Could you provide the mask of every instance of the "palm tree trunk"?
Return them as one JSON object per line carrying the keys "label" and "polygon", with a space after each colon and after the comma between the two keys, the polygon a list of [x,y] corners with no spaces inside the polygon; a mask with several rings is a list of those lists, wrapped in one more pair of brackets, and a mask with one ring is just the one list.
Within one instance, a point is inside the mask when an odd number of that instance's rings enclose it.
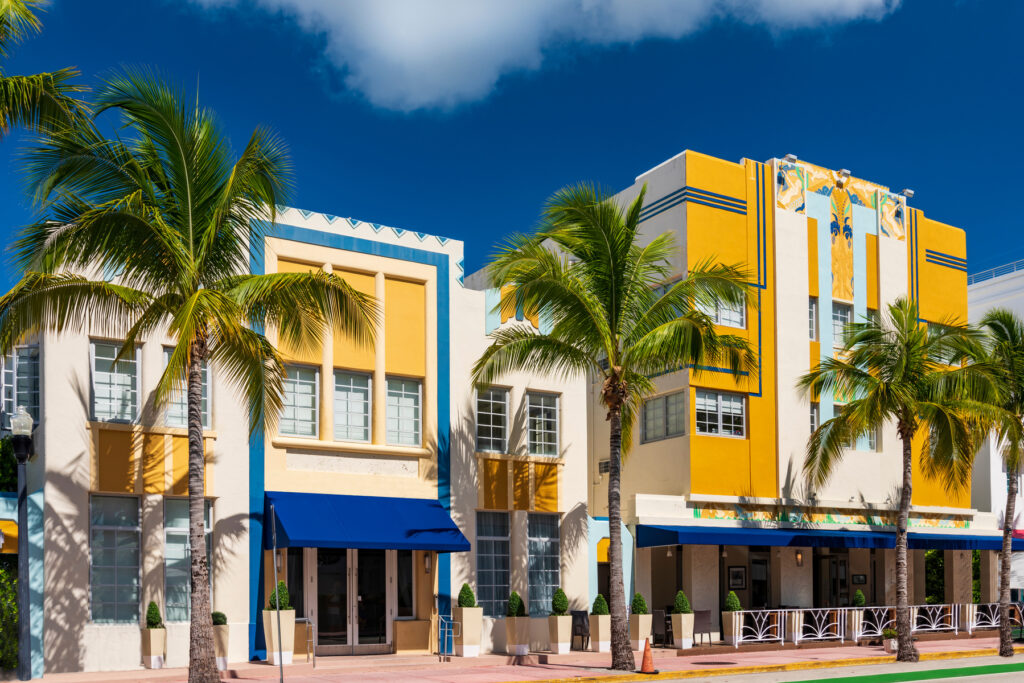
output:
{"label": "palm tree trunk", "polygon": [[897,661],[916,662],[920,658],[912,639],[912,628],[908,598],[908,521],[912,495],[912,445],[913,431],[901,423],[900,432],[903,447],[902,460],[902,485],[897,522],[896,553],[897,604],[896,617],[896,628],[898,635],[898,644]]}
{"label": "palm tree trunk", "polygon": [[211,613],[209,564],[206,550],[205,527],[204,453],[201,403],[202,393],[202,361],[205,356],[206,348],[202,341],[194,341],[191,348],[187,380],[189,466],[189,531],[191,566],[191,602],[189,683],[217,683],[220,678],[216,665]]}
{"label": "palm tree trunk", "polygon": [[610,452],[608,490],[609,543],[609,596],[611,635],[612,668],[619,670],[635,670],[634,656],[629,639],[628,622],[625,599],[621,534],[621,416],[618,409],[611,409],[609,413],[610,427]]}
{"label": "palm tree trunk", "polygon": [[1010,580],[1012,561],[1012,539],[1015,515],[1015,502],[1018,490],[1018,479],[1019,473],[1014,468],[1007,467],[1007,498],[1004,515],[1002,548],[1000,556],[999,598],[1000,630],[1000,638],[999,651],[1000,656],[1009,657],[1014,656],[1014,649],[1012,639],[1012,626],[1010,616]]}

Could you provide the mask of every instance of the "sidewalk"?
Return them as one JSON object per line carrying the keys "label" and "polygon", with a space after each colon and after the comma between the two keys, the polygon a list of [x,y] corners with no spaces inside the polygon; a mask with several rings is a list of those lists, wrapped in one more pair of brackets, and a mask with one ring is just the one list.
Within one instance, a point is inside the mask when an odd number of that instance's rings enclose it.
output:
{"label": "sidewalk", "polygon": [[[460,683],[495,683],[507,681],[533,682],[559,680],[616,683],[620,681],[670,679],[825,669],[836,667],[887,664],[896,661],[878,646],[850,646],[806,647],[778,650],[746,651],[720,645],[715,652],[693,656],[675,654],[686,652],[659,648],[653,649],[655,666],[661,673],[657,676],[628,674],[608,670],[610,655],[606,653],[575,652],[565,655],[533,654],[519,658],[500,655],[487,655],[472,659],[453,658],[448,662],[439,662],[435,655],[319,657],[315,671],[311,664],[300,662],[285,667],[285,679],[292,683],[323,683],[331,681],[420,681]],[[991,656],[996,653],[997,637],[922,641],[917,644],[923,661]],[[46,675],[44,680],[56,683],[92,683],[102,681],[129,683],[136,681],[175,683],[188,680],[186,669],[166,669],[157,671],[108,672]],[[224,673],[223,680],[268,681],[277,679],[279,670],[264,663],[242,663]],[[910,670],[915,665],[898,665]],[[636,659],[638,667],[641,659],[638,652]]]}

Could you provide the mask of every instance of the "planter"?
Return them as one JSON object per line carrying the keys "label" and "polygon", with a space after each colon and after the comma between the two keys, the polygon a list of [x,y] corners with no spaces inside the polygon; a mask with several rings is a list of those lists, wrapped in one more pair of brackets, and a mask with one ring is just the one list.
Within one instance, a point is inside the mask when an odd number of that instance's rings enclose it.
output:
{"label": "planter", "polygon": [[524,656],[528,654],[529,650],[529,645],[530,617],[505,617],[506,637],[506,653],[515,656]]}
{"label": "planter", "polygon": [[212,627],[215,645],[216,658],[216,662],[218,670],[223,671],[227,669],[229,640],[229,625],[216,625]]}
{"label": "planter", "polygon": [[549,651],[558,654],[566,654],[570,652],[571,646],[572,617],[567,615],[555,616],[557,615],[549,615],[548,619],[549,641]]}
{"label": "planter", "polygon": [[652,615],[648,614],[643,615],[637,614],[631,614],[629,619],[631,647],[635,650],[643,650],[645,642],[650,638],[652,625]]}
{"label": "planter", "polygon": [[477,657],[480,653],[480,644],[482,624],[482,607],[453,607],[452,612],[453,620],[460,625],[454,638],[454,651],[456,656],[463,657]]}
{"label": "planter", "polygon": [[263,625],[267,649],[267,661],[276,666],[282,662],[287,665],[292,663],[294,643],[295,619],[295,610],[280,610],[280,633],[278,627],[277,610],[263,610]]}
{"label": "planter", "polygon": [[141,628],[141,641],[143,665],[149,669],[161,669],[164,665],[166,650],[166,628]]}
{"label": "planter", "polygon": [[589,618],[590,642],[590,649],[595,652],[610,652],[610,615],[595,615],[591,614]]}
{"label": "planter", "polygon": [[694,616],[692,613],[682,614],[674,614],[671,615],[674,644],[675,648],[680,649],[689,649],[693,647],[693,636]]}
{"label": "planter", "polygon": [[790,642],[799,642],[802,633],[804,618],[804,614],[802,610],[795,610],[790,612],[786,613],[786,633]]}
{"label": "planter", "polygon": [[848,637],[856,643],[859,639],[863,626],[864,609],[855,608],[847,611],[846,617],[847,621],[846,628],[846,633]]}
{"label": "planter", "polygon": [[883,642],[883,647],[886,653],[891,654],[895,654],[898,650],[898,641],[895,639],[885,639]]}
{"label": "planter", "polygon": [[721,614],[721,638],[728,644],[736,644],[736,639],[742,628],[742,616],[734,612],[724,610]]}

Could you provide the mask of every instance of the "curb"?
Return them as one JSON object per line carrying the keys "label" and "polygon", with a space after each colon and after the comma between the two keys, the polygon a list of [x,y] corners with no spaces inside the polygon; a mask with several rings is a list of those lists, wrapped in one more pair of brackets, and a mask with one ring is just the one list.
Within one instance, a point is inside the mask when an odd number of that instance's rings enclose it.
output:
{"label": "curb", "polygon": [[[687,669],[661,672],[654,674],[629,673],[603,676],[579,676],[559,678],[512,681],[508,683],[623,683],[635,681],[670,680],[721,676],[837,668],[842,667],[897,663],[895,655],[882,657],[861,657],[827,661],[816,661],[796,662],[787,664],[739,666],[711,669]],[[991,656],[998,656],[998,647],[977,650],[922,653],[919,661],[936,661]],[[1015,646],[1014,650],[1016,654],[1024,654],[1024,646]]]}

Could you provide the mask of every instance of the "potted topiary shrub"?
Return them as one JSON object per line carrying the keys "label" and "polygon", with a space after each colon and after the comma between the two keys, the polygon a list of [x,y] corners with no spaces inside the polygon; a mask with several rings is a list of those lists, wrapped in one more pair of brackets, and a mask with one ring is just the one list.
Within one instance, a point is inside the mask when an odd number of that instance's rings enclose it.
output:
{"label": "potted topiary shrub", "polygon": [[213,631],[216,655],[216,662],[218,670],[223,671],[227,669],[229,641],[229,628],[226,615],[222,612],[214,611],[212,615]]}
{"label": "potted topiary shrub", "polygon": [[[295,619],[295,612],[290,603],[290,599],[287,587],[284,581],[279,581],[277,588],[270,596],[267,607],[263,612],[263,624],[267,649],[267,660],[276,666],[280,662],[287,664],[292,664],[294,645]],[[280,614],[280,627],[278,620]]]}
{"label": "potted topiary shrub", "polygon": [[672,628],[674,644],[677,649],[688,649],[693,647],[693,632],[694,620],[693,611],[687,597],[684,592],[680,590],[676,594],[672,610]]}
{"label": "potted topiary shrub", "polygon": [[571,618],[568,614],[569,605],[567,596],[562,589],[557,588],[552,598],[551,613],[548,618],[549,628],[549,650],[558,654],[564,654],[570,652],[571,646]]}
{"label": "potted topiary shrub", "polygon": [[593,604],[589,620],[590,642],[592,651],[599,652],[610,652],[610,616],[607,602],[602,594],[597,594]]}
{"label": "potted topiary shrub", "polygon": [[898,634],[896,630],[892,628],[886,628],[882,630],[883,646],[886,653],[893,654],[898,650],[898,641],[897,643]]}
{"label": "potted topiary shrub", "polygon": [[727,595],[721,616],[722,623],[721,628],[722,639],[729,644],[734,644],[736,641],[736,637],[742,627],[741,619],[741,615],[735,613],[741,611],[742,607],[737,595],[734,591],[730,591]]}
{"label": "potted topiary shrub", "polygon": [[147,607],[145,628],[141,630],[142,640],[142,656],[144,667],[151,669],[163,669],[166,651],[166,630],[162,621],[160,611],[156,603],[151,601]]}
{"label": "potted topiary shrub", "polygon": [[641,594],[636,592],[631,603],[630,624],[630,638],[632,646],[634,650],[642,650],[646,641],[650,638],[652,625],[652,617],[649,613],[647,603]]}
{"label": "potted topiary shrub", "polygon": [[456,656],[465,657],[479,657],[482,625],[482,608],[477,606],[474,593],[468,583],[464,583],[458,595],[457,607],[453,608],[453,621],[460,624],[454,639],[455,652]]}
{"label": "potted topiary shrub", "polygon": [[859,639],[862,629],[863,624],[864,608],[866,604],[866,599],[862,590],[858,589],[854,593],[852,600],[852,609],[847,610],[847,623],[846,628],[848,637],[856,643]]}
{"label": "potted topiary shrub", "polygon": [[529,653],[529,618],[526,613],[526,606],[516,591],[512,591],[507,603],[505,623],[506,629],[506,652],[511,655],[523,656]]}

